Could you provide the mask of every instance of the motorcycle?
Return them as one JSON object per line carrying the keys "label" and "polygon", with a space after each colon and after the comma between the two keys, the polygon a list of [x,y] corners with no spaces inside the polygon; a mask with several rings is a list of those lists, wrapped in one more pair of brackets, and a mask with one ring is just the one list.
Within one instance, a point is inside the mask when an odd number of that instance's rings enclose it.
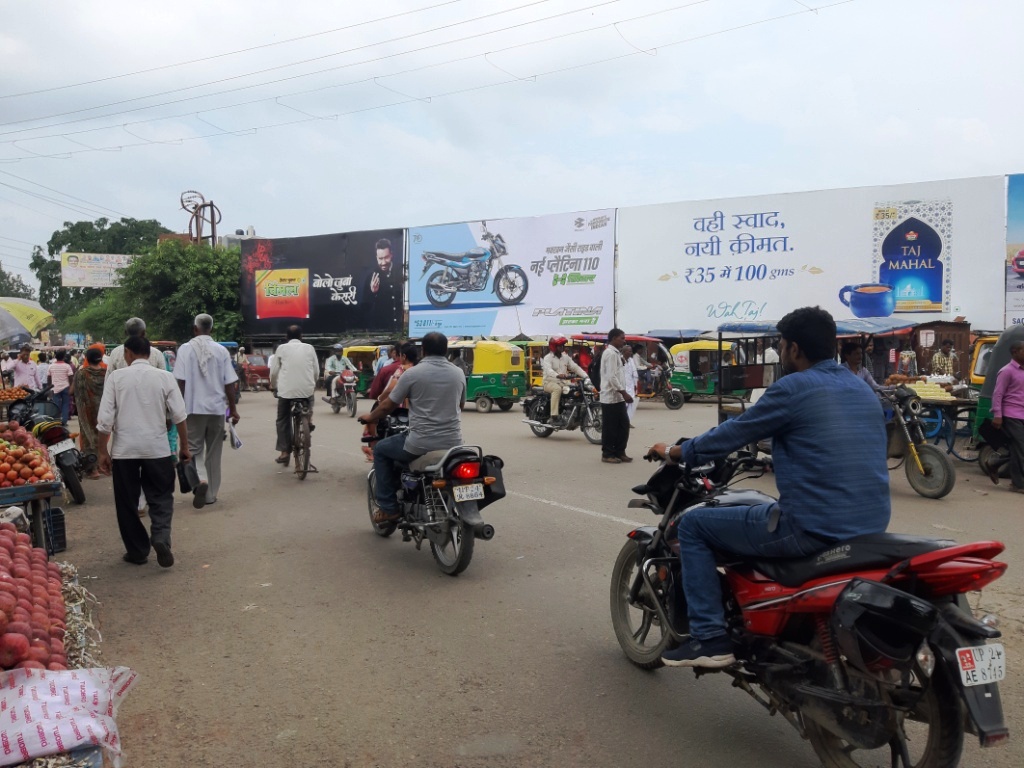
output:
{"label": "motorcycle", "polygon": [[343,370],[338,376],[339,381],[335,385],[335,396],[322,396],[322,400],[330,405],[335,414],[339,413],[344,406],[350,417],[355,417],[357,412],[357,399],[356,386],[359,378],[355,372],[348,370]]}
{"label": "motorcycle", "polygon": [[[1003,645],[987,642],[1000,637],[995,616],[974,617],[965,597],[1002,576],[1008,565],[993,559],[1005,546],[993,540],[960,545],[950,541],[884,533],[862,536],[823,547],[820,553],[797,559],[756,559],[718,553],[725,611],[736,662],[721,670],[695,669],[696,676],[721,671],[772,714],[779,713],[803,736],[828,768],[886,765],[920,768],[951,768],[959,762],[966,727],[986,748],[1008,740],[998,690],[1007,665]],[[688,639],[688,618],[679,557],[678,522],[688,510],[704,506],[772,503],[776,500],[756,490],[729,488],[735,477],[758,477],[771,470],[771,461],[745,453],[696,468],[663,463],[646,483],[632,489],[643,498],[629,500],[629,508],[646,508],[662,518],[658,525],[633,529],[613,566],[610,596],[612,622],[618,642],[630,661],[646,670],[662,666],[661,654]]]}
{"label": "motorcycle", "polygon": [[480,292],[486,289],[493,264],[497,264],[491,289],[503,305],[519,304],[526,296],[528,289],[528,280],[525,271],[516,264],[504,265],[502,259],[509,254],[503,237],[489,232],[486,221],[482,221],[482,240],[488,244],[489,248],[477,248],[461,253],[449,253],[437,251],[425,251],[422,255],[424,265],[421,277],[426,274],[432,264],[443,268],[427,277],[426,292],[428,301],[435,307],[442,308],[450,306],[459,291]]}
{"label": "motorcycle", "polygon": [[55,419],[44,413],[23,414],[22,426],[31,432],[47,448],[51,464],[76,504],[83,504],[86,498],[82,484],[82,477],[93,470],[99,458],[93,453],[84,454],[78,450],[67,428],[62,425],[59,418]]}
{"label": "motorcycle", "polygon": [[905,473],[912,488],[921,496],[937,499],[945,496],[952,491],[956,481],[956,470],[949,455],[936,446],[926,442],[924,425],[920,417],[923,407],[920,399],[912,389],[902,384],[890,390],[886,389],[879,393],[884,405],[894,414],[887,425],[888,443],[886,455],[896,463],[890,465],[890,469],[897,469],[901,463],[905,465]]}
{"label": "motorcycle", "polygon": [[[378,536],[389,537],[397,530],[402,530],[402,541],[415,541],[417,550],[427,541],[437,565],[442,572],[455,577],[470,565],[476,539],[487,541],[493,538],[496,529],[481,518],[480,510],[505,496],[502,472],[503,462],[498,456],[484,455],[480,446],[461,445],[447,450],[433,451],[417,458],[402,472],[398,495],[400,519],[383,523],[374,522],[373,518],[376,511],[376,475],[372,468],[367,475],[367,498],[371,525]],[[378,422],[377,439],[408,431],[408,412],[404,409],[397,409]]]}
{"label": "motorcycle", "polygon": [[685,399],[682,391],[672,384],[672,370],[667,366],[660,366],[657,371],[651,373],[650,387],[641,387],[634,396],[640,400],[648,400],[663,399],[667,407],[671,410],[677,410],[683,407]]}
{"label": "motorcycle", "polygon": [[560,424],[552,422],[550,410],[550,394],[541,387],[533,387],[530,394],[523,402],[524,414],[528,417],[522,421],[529,425],[532,432],[538,437],[545,438],[560,430],[572,431],[579,428],[590,443],[601,445],[602,415],[597,393],[588,387],[579,379],[570,380],[568,393],[562,395],[559,406],[559,415],[562,420]]}

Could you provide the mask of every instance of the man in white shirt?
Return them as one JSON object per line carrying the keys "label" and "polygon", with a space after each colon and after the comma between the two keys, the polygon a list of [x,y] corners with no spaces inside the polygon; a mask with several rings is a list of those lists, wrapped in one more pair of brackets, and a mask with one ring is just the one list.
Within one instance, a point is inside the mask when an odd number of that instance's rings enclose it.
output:
{"label": "man in white shirt", "polygon": [[601,379],[600,399],[602,414],[602,462],[616,464],[633,461],[625,452],[629,434],[629,421],[627,405],[633,402],[633,398],[626,390],[625,374],[621,351],[625,343],[625,332],[614,327],[608,334],[608,345],[601,356]]}
{"label": "man in white shirt", "polygon": [[212,339],[213,317],[203,312],[194,318],[193,339],[179,348],[173,374],[185,400],[190,451],[200,480],[193,492],[193,507],[198,509],[216,503],[221,481],[221,464],[226,412],[234,424],[240,420],[235,401],[235,384],[238,380],[230,354],[227,349]]}
{"label": "man in white shirt", "polygon": [[[128,366],[125,356],[124,345],[120,345],[111,351],[107,360],[108,372]],[[125,333],[127,337],[146,337],[146,323],[140,318],[134,317],[125,322]],[[149,360],[150,365],[160,370],[167,370],[167,364],[162,352],[155,347],[151,346]]]}
{"label": "man in white shirt", "polygon": [[315,386],[320,374],[320,366],[314,347],[303,342],[300,325],[291,325],[286,332],[288,341],[278,347],[270,365],[271,388],[279,396],[276,423],[277,434],[276,447],[279,453],[276,463],[288,465],[292,446],[291,421],[292,400],[305,399],[313,407]]}
{"label": "man in white shirt", "polygon": [[560,412],[560,404],[561,396],[569,391],[565,381],[575,376],[585,380],[589,384],[586,372],[565,353],[565,346],[568,340],[563,336],[554,336],[549,341],[549,352],[542,360],[543,389],[550,394],[550,407],[551,423],[558,425],[564,424]]}
{"label": "man in white shirt", "polygon": [[622,354],[624,362],[624,369],[625,390],[632,398],[632,402],[627,404],[627,415],[632,429],[634,419],[638,404],[636,396],[639,382],[639,374],[636,362],[639,358],[636,350],[639,345],[631,346],[627,344],[622,347]]}
{"label": "man in white shirt", "polygon": [[[174,458],[170,454],[166,424],[168,420],[177,425],[179,440],[179,459],[187,463],[191,458],[188,446],[185,405],[174,378],[169,372],[158,370],[149,364],[150,342],[141,336],[131,336],[125,342],[125,358],[129,367],[107,373],[97,419],[99,465],[101,470],[112,471],[114,498],[119,529],[126,551],[123,560],[136,565],[146,564],[151,547],[156,552],[159,566],[170,567],[175,563],[171,548],[171,524],[175,475]],[[148,502],[151,529],[148,534],[138,515],[138,502],[140,489]],[[111,435],[115,436],[112,453],[107,451]]]}

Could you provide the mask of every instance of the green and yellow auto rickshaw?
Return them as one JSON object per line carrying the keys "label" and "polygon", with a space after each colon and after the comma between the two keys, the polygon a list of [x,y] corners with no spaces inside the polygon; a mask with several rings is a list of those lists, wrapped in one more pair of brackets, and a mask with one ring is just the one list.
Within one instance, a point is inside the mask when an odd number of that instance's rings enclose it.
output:
{"label": "green and yellow auto rickshaw", "polygon": [[463,370],[467,378],[467,399],[476,403],[478,411],[486,413],[491,411],[495,402],[502,411],[508,411],[525,396],[528,386],[524,360],[526,356],[525,350],[506,342],[485,340],[475,341],[452,342],[448,348],[448,359]]}
{"label": "green and yellow auto rickshaw", "polygon": [[358,378],[356,388],[356,393],[364,395],[368,391],[374,378],[376,361],[382,356],[386,357],[392,345],[356,345],[343,348],[343,356],[347,358],[355,365]]}
{"label": "green and yellow auto rickshaw", "polygon": [[[732,343],[706,339],[675,344],[670,350],[674,367],[671,379],[672,386],[682,392],[685,400],[689,401],[696,395],[712,396],[716,394],[715,386],[721,361],[725,365],[735,364]],[[749,394],[749,390],[737,390],[726,394],[742,397]]]}

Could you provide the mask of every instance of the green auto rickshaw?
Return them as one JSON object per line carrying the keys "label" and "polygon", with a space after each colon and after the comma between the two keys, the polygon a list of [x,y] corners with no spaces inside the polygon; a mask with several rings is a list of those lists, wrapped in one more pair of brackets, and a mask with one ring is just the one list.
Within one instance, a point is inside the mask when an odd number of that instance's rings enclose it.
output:
{"label": "green auto rickshaw", "polygon": [[[720,363],[726,365],[735,364],[732,342],[721,342],[717,340],[695,340],[674,345],[670,350],[674,367],[671,378],[671,385],[682,392],[685,400],[689,401],[696,395],[710,396],[716,394],[716,385]],[[749,390],[737,390],[726,394],[742,397],[749,394]]]}
{"label": "green auto rickshaw", "polygon": [[466,340],[448,344],[448,359],[463,370],[467,378],[467,399],[475,402],[479,412],[490,412],[495,402],[502,411],[507,411],[523,398],[528,388],[524,360],[524,350],[507,342],[485,340],[475,341]]}

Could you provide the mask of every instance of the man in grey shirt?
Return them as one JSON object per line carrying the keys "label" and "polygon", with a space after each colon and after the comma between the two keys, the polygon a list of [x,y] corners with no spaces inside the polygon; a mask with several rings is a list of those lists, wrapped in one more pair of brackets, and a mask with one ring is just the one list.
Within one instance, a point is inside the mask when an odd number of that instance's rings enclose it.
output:
{"label": "man in grey shirt", "polygon": [[373,521],[380,524],[398,520],[396,492],[400,478],[400,467],[433,450],[445,450],[462,444],[461,413],[466,399],[466,378],[462,371],[446,360],[447,340],[444,335],[432,331],[422,339],[423,357],[418,364],[403,373],[389,396],[368,415],[358,418],[363,424],[380,420],[408,398],[410,428],[408,434],[394,435],[378,442],[374,448],[374,464],[378,510]]}

